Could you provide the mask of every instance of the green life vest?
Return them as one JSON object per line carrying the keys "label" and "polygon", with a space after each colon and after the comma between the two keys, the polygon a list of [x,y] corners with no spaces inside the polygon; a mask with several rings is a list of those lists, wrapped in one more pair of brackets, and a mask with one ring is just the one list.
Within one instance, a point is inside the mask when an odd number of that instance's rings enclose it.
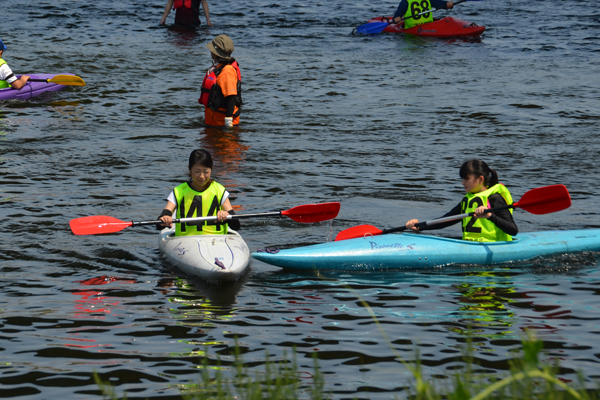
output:
{"label": "green life vest", "polygon": [[[11,86],[4,80],[0,80],[0,89],[8,88]],[[4,61],[1,57],[0,59],[0,66],[6,64],[5,59]]]}
{"label": "green life vest", "polygon": [[408,0],[408,8],[403,18],[405,18],[404,29],[408,29],[412,27],[433,21],[432,11],[428,13],[421,15],[417,15],[420,13],[432,9],[431,4],[429,0]]}
{"label": "green life vest", "polygon": [[[512,241],[512,237],[501,230],[489,219],[483,218],[468,217],[462,220],[463,240],[483,242],[506,241]],[[475,211],[475,209],[481,206],[490,207],[488,201],[489,196],[498,193],[503,197],[507,204],[513,203],[511,194],[505,186],[501,184],[497,184],[480,193],[467,193],[461,202],[461,207],[462,213],[469,213]],[[511,214],[514,211],[510,209]]]}
{"label": "green life vest", "polygon": [[[177,207],[176,218],[189,218],[211,216],[216,216],[221,207],[221,202],[226,190],[223,186],[215,181],[212,181],[208,188],[201,193],[193,189],[188,182],[182,184],[173,189],[177,203]],[[216,221],[200,221],[198,222],[180,223],[176,224],[175,236],[206,234],[227,234],[227,224],[223,224]]]}

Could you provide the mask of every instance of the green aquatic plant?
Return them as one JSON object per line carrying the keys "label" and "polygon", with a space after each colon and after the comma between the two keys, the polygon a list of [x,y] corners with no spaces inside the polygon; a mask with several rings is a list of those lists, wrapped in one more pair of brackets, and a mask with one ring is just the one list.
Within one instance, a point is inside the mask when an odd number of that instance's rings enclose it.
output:
{"label": "green aquatic plant", "polygon": [[[474,355],[474,348],[470,337],[467,341],[467,346],[463,353],[463,365],[460,371],[445,379],[437,377],[433,379],[424,376],[418,350],[416,360],[413,364],[399,359],[411,372],[413,381],[409,386],[410,400],[594,400],[599,398],[599,390],[586,390],[584,377],[580,374],[577,381],[569,384],[559,377],[560,366],[558,362],[541,361],[544,343],[529,332],[522,338],[521,347],[513,351],[514,355],[509,364],[511,369],[503,375],[476,372],[478,368]],[[290,358],[285,352],[280,361],[272,361],[267,351],[262,365],[262,369],[244,362],[237,340],[233,348],[233,360],[224,365],[220,357],[212,361],[207,348],[202,359],[200,376],[197,382],[180,386],[183,400],[225,400],[300,399],[323,400],[333,397],[325,389],[325,383],[317,361],[316,354],[313,354],[312,381],[308,384],[299,379],[302,372],[297,364],[295,348]],[[115,388],[94,374],[94,378],[105,398],[118,399]]]}
{"label": "green aquatic plant", "polygon": [[[248,400],[271,399],[292,399],[306,398],[308,393],[310,399],[321,400],[328,397],[324,394],[324,382],[315,356],[312,377],[312,385],[303,385],[299,377],[300,371],[296,359],[296,353],[295,348],[291,360],[285,352],[281,361],[277,362],[272,361],[267,350],[264,365],[264,370],[250,369],[247,364],[243,361],[237,340],[234,349],[234,360],[230,369],[219,368],[221,364],[220,358],[217,359],[218,368],[212,369],[209,365],[207,356],[203,360],[203,366],[200,376],[200,382],[196,385],[192,393],[184,395],[185,400],[213,399],[218,400],[233,399]],[[229,370],[235,371],[234,377],[230,377]]]}
{"label": "green aquatic plant", "polygon": [[126,393],[123,397],[119,397],[116,392],[116,390],[109,382],[103,381],[99,375],[95,371],[93,374],[93,378],[95,382],[98,386],[102,394],[104,399],[108,399],[113,400],[119,399],[126,400],[127,398]]}
{"label": "green aquatic plant", "polygon": [[590,400],[598,398],[598,390],[586,390],[584,377],[579,373],[578,381],[569,385],[558,377],[559,369],[558,361],[553,364],[540,362],[540,358],[543,348],[543,342],[535,337],[532,333],[528,332],[526,336],[522,339],[521,348],[516,351],[513,359],[509,362],[510,370],[504,378],[496,375],[474,373],[473,347],[470,339],[468,348],[464,356],[465,366],[464,370],[450,378],[451,386],[446,381],[444,386],[440,379],[431,383],[418,384],[423,378],[419,375],[420,367],[416,368],[418,372],[414,375],[417,380],[417,384],[414,388],[414,395],[410,399],[419,400],[507,400],[511,399],[546,400]]}
{"label": "green aquatic plant", "polygon": [[[240,352],[240,348],[236,340],[234,348],[234,359],[229,366],[223,366],[221,358],[217,357],[216,365],[210,362],[208,348],[205,352],[206,356],[202,358],[200,377],[197,382],[179,386],[183,400],[229,400],[234,399],[243,400],[282,399],[304,399],[323,400],[330,397],[324,391],[325,384],[318,365],[317,358],[313,356],[312,380],[311,384],[304,384],[300,378],[301,372],[297,363],[295,348],[290,359],[284,351],[283,360],[276,362],[271,360],[267,351],[262,370],[250,367],[244,362]],[[113,400],[119,399],[115,389],[110,383],[102,381],[95,372],[94,379],[104,397]]]}
{"label": "green aquatic plant", "polygon": [[586,390],[583,377],[579,374],[579,381],[570,386],[558,377],[559,369],[558,361],[553,364],[541,362],[539,357],[543,349],[543,342],[535,337],[530,331],[522,341],[522,348],[510,362],[510,375],[502,379],[496,379],[469,399],[476,400],[503,398],[514,398],[518,396],[529,399],[570,399],[585,400],[597,398],[597,392]]}
{"label": "green aquatic plant", "polygon": [[568,385],[558,377],[559,367],[558,360],[555,364],[541,363],[540,358],[543,348],[543,342],[537,338],[532,332],[528,331],[521,341],[521,347],[509,363],[510,369],[508,376],[501,378],[496,375],[474,373],[475,362],[474,349],[471,336],[467,336],[467,347],[463,355],[464,366],[461,372],[455,374],[449,381],[440,379],[428,380],[424,377],[418,350],[415,364],[405,361],[395,349],[377,317],[367,302],[361,300],[362,305],[367,309],[383,337],[398,360],[411,372],[414,379],[412,400],[485,400],[489,399],[498,400],[516,399],[555,400],[593,400],[598,398],[599,390],[586,390],[583,375],[578,375],[579,380],[573,384],[576,388]]}

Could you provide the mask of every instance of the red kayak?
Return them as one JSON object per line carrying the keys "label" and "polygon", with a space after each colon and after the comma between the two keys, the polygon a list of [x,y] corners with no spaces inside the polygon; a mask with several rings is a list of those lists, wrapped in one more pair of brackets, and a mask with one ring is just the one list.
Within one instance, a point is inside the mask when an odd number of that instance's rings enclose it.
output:
{"label": "red kayak", "polygon": [[[451,16],[448,16],[443,18],[437,19],[431,22],[415,26],[408,29],[403,29],[404,23],[395,24],[391,24],[384,29],[383,32],[411,34],[421,36],[442,38],[459,37],[477,37],[481,35],[486,28]],[[368,21],[368,23],[379,22],[387,22],[391,21],[393,17],[377,17]]]}

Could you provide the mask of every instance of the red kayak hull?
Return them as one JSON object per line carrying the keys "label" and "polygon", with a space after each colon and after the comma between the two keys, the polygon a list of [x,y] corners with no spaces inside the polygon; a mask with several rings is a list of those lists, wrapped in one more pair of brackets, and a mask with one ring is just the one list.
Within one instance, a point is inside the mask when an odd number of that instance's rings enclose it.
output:
{"label": "red kayak hull", "polygon": [[[461,37],[478,37],[486,30],[485,26],[480,26],[451,16],[447,16],[425,24],[415,26],[408,29],[403,28],[404,23],[396,24],[391,24],[383,30],[383,32],[412,34],[418,36],[444,38]],[[392,17],[375,17],[367,22],[386,22],[391,21]]]}

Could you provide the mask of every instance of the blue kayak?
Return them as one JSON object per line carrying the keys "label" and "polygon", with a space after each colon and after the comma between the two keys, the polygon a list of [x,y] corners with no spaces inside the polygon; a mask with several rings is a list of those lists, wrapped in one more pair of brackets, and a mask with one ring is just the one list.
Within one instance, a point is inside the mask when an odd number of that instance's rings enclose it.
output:
{"label": "blue kayak", "polygon": [[588,251],[600,251],[600,229],[551,231],[521,233],[510,242],[475,242],[429,235],[409,233],[372,236],[281,250],[277,253],[261,252],[252,252],[252,257],[261,261],[284,268],[303,270],[376,270],[411,268],[430,268],[455,264],[484,265],[523,261],[536,257]]}

